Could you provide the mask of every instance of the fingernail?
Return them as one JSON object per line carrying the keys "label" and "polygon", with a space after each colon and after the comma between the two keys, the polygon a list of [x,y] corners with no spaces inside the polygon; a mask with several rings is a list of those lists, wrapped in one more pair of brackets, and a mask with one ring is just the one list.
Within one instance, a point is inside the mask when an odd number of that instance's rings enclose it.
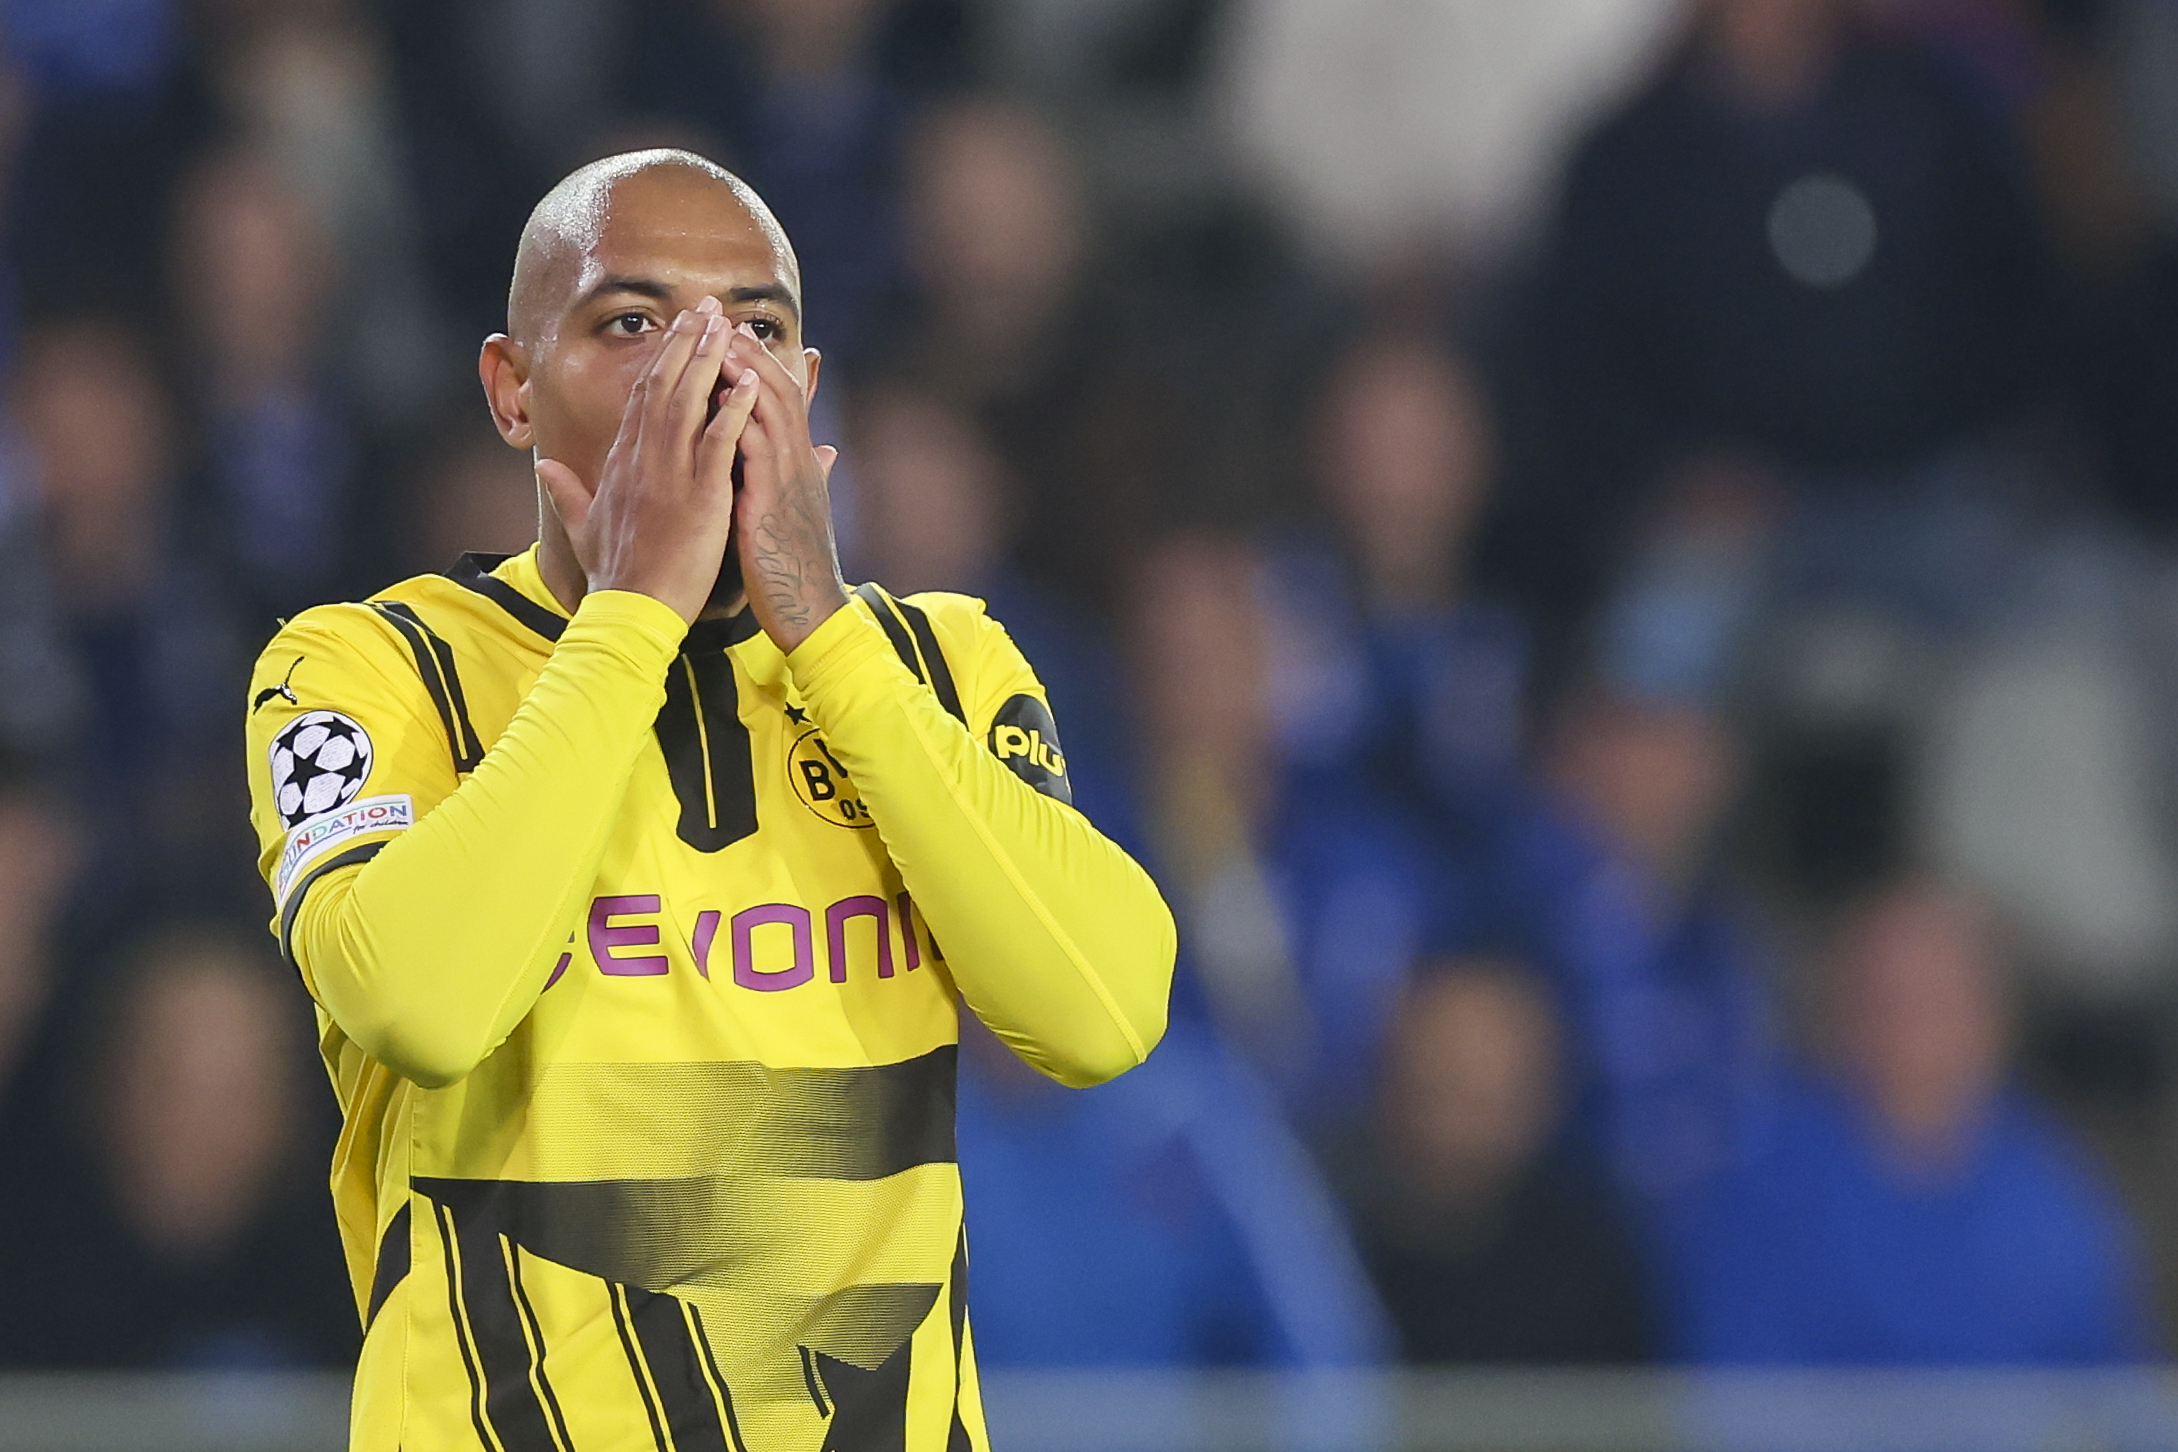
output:
{"label": "fingernail", "polygon": [[700,299],[696,306],[696,311],[707,314],[717,314],[721,312],[721,304],[715,296],[707,295]]}
{"label": "fingernail", "polygon": [[675,331],[685,331],[692,325],[695,315],[692,310],[684,310],[677,315],[673,325]]}

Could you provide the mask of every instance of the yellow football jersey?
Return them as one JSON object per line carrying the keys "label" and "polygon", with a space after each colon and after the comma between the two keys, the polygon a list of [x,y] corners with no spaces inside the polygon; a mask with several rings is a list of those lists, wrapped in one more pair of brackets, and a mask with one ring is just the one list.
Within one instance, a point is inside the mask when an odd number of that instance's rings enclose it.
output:
{"label": "yellow football jersey", "polygon": [[1041,685],[979,601],[938,594],[900,601],[870,585],[788,657],[744,614],[687,628],[658,602],[618,592],[592,594],[570,619],[541,582],[532,551],[302,614],[270,642],[252,680],[248,737],[254,813],[280,941],[317,1001],[322,1052],[345,1118],[331,1184],[365,1329],[350,1440],[369,1451],[601,1452],[622,1448],[685,1452],[985,1452],[966,1305],[966,1253],[952,1123],[958,1001],[967,1002],[1027,1058],[1068,1083],[1092,1083],[1139,1061],[1161,1034],[1173,952],[1172,919],[1147,876],[1067,805],[1066,765]]}

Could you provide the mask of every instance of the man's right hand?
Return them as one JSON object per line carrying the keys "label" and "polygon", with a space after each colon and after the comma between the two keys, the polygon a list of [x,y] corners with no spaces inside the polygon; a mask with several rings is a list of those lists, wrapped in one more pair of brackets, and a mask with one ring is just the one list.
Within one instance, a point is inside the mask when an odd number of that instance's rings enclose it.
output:
{"label": "man's right hand", "polygon": [[628,590],[652,596],[692,623],[704,608],[717,580],[734,517],[733,469],[738,441],[759,395],[753,368],[732,379],[715,416],[708,413],[722,381],[729,333],[716,299],[708,297],[677,317],[632,395],[594,491],[558,460],[539,459],[536,474],[569,538],[589,590]]}

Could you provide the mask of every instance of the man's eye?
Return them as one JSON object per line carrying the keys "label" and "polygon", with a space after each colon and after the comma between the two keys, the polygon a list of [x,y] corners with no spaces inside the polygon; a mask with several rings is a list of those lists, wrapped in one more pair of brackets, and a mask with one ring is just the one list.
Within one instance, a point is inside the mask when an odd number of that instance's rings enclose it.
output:
{"label": "man's eye", "polygon": [[631,312],[616,316],[609,321],[608,328],[617,335],[627,337],[639,336],[653,329],[652,321],[646,314]]}
{"label": "man's eye", "polygon": [[774,319],[759,316],[746,319],[747,324],[760,340],[769,341],[780,337],[783,332],[782,326]]}

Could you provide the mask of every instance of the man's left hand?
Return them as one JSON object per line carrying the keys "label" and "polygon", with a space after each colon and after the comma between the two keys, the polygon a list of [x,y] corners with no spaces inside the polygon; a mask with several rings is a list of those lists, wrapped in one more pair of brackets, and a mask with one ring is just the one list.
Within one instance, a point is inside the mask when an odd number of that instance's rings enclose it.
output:
{"label": "man's left hand", "polygon": [[732,334],[726,370],[753,369],[758,377],[756,405],[739,443],[743,479],[735,504],[736,539],[749,606],[760,625],[784,651],[790,652],[848,600],[839,568],[828,493],[828,478],[837,450],[811,443],[806,389],[744,324]]}

